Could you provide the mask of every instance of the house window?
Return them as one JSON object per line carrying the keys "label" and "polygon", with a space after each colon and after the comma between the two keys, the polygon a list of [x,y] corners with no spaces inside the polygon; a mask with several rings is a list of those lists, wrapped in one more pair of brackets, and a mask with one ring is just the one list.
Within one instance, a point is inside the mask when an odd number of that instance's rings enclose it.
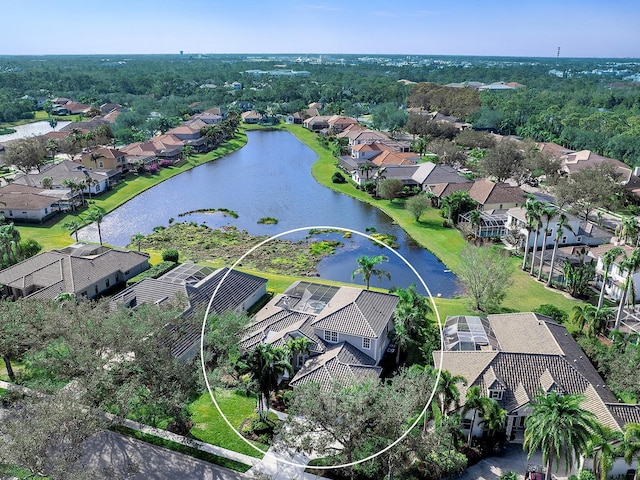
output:
{"label": "house window", "polygon": [[489,390],[489,398],[496,400],[502,400],[503,396],[503,390],[499,390],[498,389],[494,390]]}
{"label": "house window", "polygon": [[99,168],[104,168],[104,164],[101,160],[99,163]]}
{"label": "house window", "polygon": [[582,241],[582,237],[580,236],[579,235],[576,239],[577,242],[581,242]]}
{"label": "house window", "polygon": [[107,278],[105,284],[107,289],[110,285],[110,280],[111,279]]}
{"label": "house window", "polygon": [[371,347],[371,339],[369,338],[363,338],[362,341],[362,345],[363,349],[370,349]]}
{"label": "house window", "polygon": [[324,332],[324,339],[329,342],[332,343],[337,343],[338,341],[338,333],[334,331],[330,331],[326,330]]}

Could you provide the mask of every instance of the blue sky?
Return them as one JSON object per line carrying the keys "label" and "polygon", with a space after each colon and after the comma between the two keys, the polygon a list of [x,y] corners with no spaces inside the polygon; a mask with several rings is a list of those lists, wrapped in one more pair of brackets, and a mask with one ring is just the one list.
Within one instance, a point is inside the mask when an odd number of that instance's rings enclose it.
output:
{"label": "blue sky", "polygon": [[263,0],[230,1],[208,0],[0,0],[0,54],[99,54],[194,53],[323,53],[530,56],[554,57],[560,45],[562,57],[640,57],[640,1],[636,0],[494,0],[490,1],[466,0]]}

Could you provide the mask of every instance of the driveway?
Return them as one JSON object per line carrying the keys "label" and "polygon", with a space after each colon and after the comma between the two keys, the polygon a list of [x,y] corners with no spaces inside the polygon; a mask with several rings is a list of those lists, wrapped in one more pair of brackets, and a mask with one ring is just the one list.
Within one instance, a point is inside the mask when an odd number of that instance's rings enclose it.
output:
{"label": "driveway", "polygon": [[246,480],[250,477],[228,469],[216,466],[206,462],[143,442],[109,431],[103,431],[89,439],[86,443],[86,452],[79,463],[101,472],[105,478],[114,479],[141,480],[172,480],[176,479],[221,480]]}
{"label": "driveway", "polygon": [[515,444],[509,444],[505,450],[498,455],[484,459],[477,464],[467,469],[463,474],[458,477],[458,480],[494,480],[506,473],[512,471],[518,474],[520,479],[524,479],[528,464],[537,465],[542,465],[541,453],[537,452],[531,459],[527,459],[527,453],[523,450],[521,445]]}

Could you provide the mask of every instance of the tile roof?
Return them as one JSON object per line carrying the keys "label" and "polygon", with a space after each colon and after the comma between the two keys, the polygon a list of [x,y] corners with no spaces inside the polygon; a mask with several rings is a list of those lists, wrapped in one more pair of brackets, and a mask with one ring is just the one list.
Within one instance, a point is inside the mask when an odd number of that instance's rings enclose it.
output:
{"label": "tile roof", "polygon": [[31,298],[54,299],[58,294],[66,292],[78,294],[100,280],[113,273],[120,272],[124,273],[143,265],[148,265],[149,256],[143,253],[99,247],[95,253],[91,252],[85,255],[81,252],[68,249],[44,252],[5,269],[0,272],[0,283],[6,286],[13,287],[23,290],[31,288],[37,288],[34,292],[27,296]]}
{"label": "tile roof", "polygon": [[312,322],[312,326],[317,329],[336,331],[340,333],[361,337],[376,338],[381,335],[384,329],[392,318],[398,300],[398,296],[367,290],[362,290],[350,287],[341,287],[339,292],[331,300],[333,306],[329,306],[319,314],[317,318]]}
{"label": "tile roof", "polygon": [[374,360],[347,342],[343,342],[329,347],[323,354],[310,358],[291,380],[289,384],[294,387],[313,382],[320,383],[321,387],[326,386],[333,381],[341,382],[345,384],[351,383],[357,380],[374,379],[379,378],[382,368],[376,366]]}
{"label": "tile roof", "polygon": [[526,196],[524,191],[518,187],[503,183],[495,183],[486,179],[482,179],[474,182],[469,191],[472,198],[482,205],[493,204],[516,203],[524,203]]}
{"label": "tile roof", "polygon": [[48,190],[30,186],[17,184],[12,183],[4,187],[0,188],[0,209],[31,210],[39,210],[50,206],[59,201],[58,197],[47,195]]}
{"label": "tile roof", "polygon": [[[504,387],[503,397],[499,402],[508,412],[512,412],[527,404],[536,395],[553,389],[565,393],[580,393],[586,397],[584,405],[586,409],[593,412],[602,424],[620,430],[626,421],[638,414],[636,408],[616,407],[616,399],[579,346],[564,327],[541,315],[532,313],[488,315],[489,320],[501,348],[493,351],[443,351],[443,369],[464,376],[468,382],[467,386],[461,388],[461,397],[465,397],[467,389],[473,385],[479,385],[486,395],[489,388]],[[438,359],[441,352],[434,352],[434,358]]]}

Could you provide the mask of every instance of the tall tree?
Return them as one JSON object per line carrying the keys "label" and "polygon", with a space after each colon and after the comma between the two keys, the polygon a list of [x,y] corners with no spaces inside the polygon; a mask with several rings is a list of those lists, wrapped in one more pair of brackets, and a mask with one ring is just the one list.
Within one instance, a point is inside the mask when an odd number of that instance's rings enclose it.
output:
{"label": "tall tree", "polygon": [[485,156],[481,161],[481,167],[484,174],[489,177],[495,177],[498,182],[503,182],[512,177],[516,173],[522,171],[524,160],[524,156],[521,147],[516,142],[509,140],[503,140],[494,147],[488,150]]}
{"label": "tall tree", "polygon": [[[640,249],[635,249],[630,256],[620,263],[620,270],[625,272],[625,281],[623,286],[616,316],[615,326],[615,330],[619,329],[620,324],[622,320],[624,309],[627,300],[628,292],[633,288],[633,276],[640,266]],[[632,293],[632,301],[635,301],[634,295]]]}
{"label": "tall tree", "polygon": [[285,372],[292,373],[293,369],[289,361],[289,353],[287,349],[273,346],[269,344],[259,344],[255,349],[250,352],[246,360],[246,367],[248,372],[253,376],[257,383],[259,391],[258,406],[259,417],[263,421],[267,421],[271,396],[277,388],[280,378]]}
{"label": "tall tree", "polygon": [[[544,232],[540,258],[539,270],[537,278],[540,281],[542,277],[542,273],[544,262],[544,255],[546,248],[547,242],[547,238],[550,232],[549,226],[551,221],[556,215],[556,211],[553,207],[549,206],[545,206],[541,211],[541,215],[545,222],[544,227]],[[552,272],[550,272],[551,277]]]}
{"label": "tall tree", "polygon": [[623,249],[619,247],[615,247],[604,254],[602,258],[603,271],[602,282],[597,307],[598,309],[602,308],[603,304],[606,285],[610,271],[612,265],[617,257],[623,253]]}
{"label": "tall tree", "polygon": [[358,266],[352,273],[351,277],[352,281],[357,275],[362,275],[367,291],[370,287],[370,280],[373,275],[380,280],[384,277],[390,280],[391,276],[387,271],[376,268],[377,265],[383,262],[387,262],[389,258],[384,255],[367,256],[363,255],[356,259]]}
{"label": "tall tree", "polygon": [[15,140],[7,144],[4,155],[4,163],[8,165],[13,165],[22,172],[27,173],[35,169],[39,172],[45,161],[47,150],[46,142],[43,137],[30,137],[21,139]]}
{"label": "tall tree", "polygon": [[443,198],[441,206],[442,214],[447,218],[449,226],[457,224],[459,215],[469,212],[477,207],[477,202],[471,198],[469,192],[465,190],[458,190]]}
{"label": "tall tree", "polygon": [[131,239],[131,243],[136,245],[137,247],[137,251],[140,252],[141,250],[141,244],[144,239],[145,238],[143,234],[139,233],[136,233],[132,235]]}
{"label": "tall tree", "polygon": [[402,181],[396,178],[389,178],[379,181],[379,196],[384,199],[391,201],[398,197],[403,190],[403,186]]}
{"label": "tall tree", "polygon": [[549,277],[547,281],[547,285],[550,286],[552,285],[553,275],[555,264],[556,256],[560,240],[564,234],[565,229],[571,231],[572,231],[571,227],[568,224],[568,219],[567,215],[562,212],[558,215],[556,234],[554,240],[554,246],[551,260]]}
{"label": "tall tree", "polygon": [[482,414],[485,409],[489,399],[483,396],[480,387],[476,385],[469,387],[466,393],[465,404],[462,413],[463,419],[470,412],[472,412],[472,416],[467,439],[467,446],[471,447],[472,443],[474,426],[479,413]]}
{"label": "tall tree", "polygon": [[3,269],[18,262],[18,245],[21,239],[21,236],[19,231],[12,222],[6,224],[0,225],[0,255],[2,255],[0,264]]}
{"label": "tall tree", "polygon": [[538,248],[538,242],[540,231],[542,227],[543,223],[543,213],[545,206],[542,202],[534,203],[532,214],[534,223],[535,231],[534,242],[532,250],[532,256],[529,274],[533,275],[535,264],[536,253]]}
{"label": "tall tree", "polygon": [[593,469],[596,479],[601,480],[607,480],[609,471],[612,469],[615,459],[616,453],[616,449],[612,443],[622,440],[622,433],[605,426],[599,425],[596,431],[588,443],[585,455],[592,458],[593,462]]}
{"label": "tall tree", "polygon": [[414,218],[416,222],[418,222],[423,213],[428,210],[429,206],[431,205],[431,201],[428,195],[423,193],[409,197],[405,203],[405,209],[411,213]]}
{"label": "tall tree", "polygon": [[67,222],[66,221],[63,225],[63,229],[64,228],[70,232],[70,234],[75,235],[75,239],[77,243],[79,241],[78,236],[78,231],[81,227],[81,223],[76,220],[72,220]]}
{"label": "tall tree", "polygon": [[489,312],[496,311],[506,294],[513,268],[508,255],[494,247],[478,247],[471,245],[465,245],[460,255],[461,264],[458,276],[467,289],[476,311]]}
{"label": "tall tree", "polygon": [[96,222],[98,234],[99,238],[99,242],[101,246],[103,244],[101,232],[101,224],[104,217],[106,213],[104,209],[95,205],[87,212],[86,219],[90,222]]}
{"label": "tall tree", "polygon": [[526,270],[526,265],[529,247],[529,243],[531,234],[535,228],[537,221],[537,213],[540,207],[540,202],[532,198],[528,198],[525,204],[525,210],[526,228],[527,232],[525,240],[524,251],[524,255],[523,259],[522,270]]}
{"label": "tall tree", "polygon": [[545,395],[537,395],[531,403],[532,411],[525,421],[525,437],[523,447],[527,450],[529,459],[538,450],[542,450],[542,459],[546,466],[547,475],[551,474],[554,461],[558,472],[561,460],[565,461],[565,470],[569,471],[574,464],[575,460],[585,452],[587,445],[597,428],[597,424],[594,414],[580,407],[586,397],[578,394],[569,394],[565,395],[552,391]]}

